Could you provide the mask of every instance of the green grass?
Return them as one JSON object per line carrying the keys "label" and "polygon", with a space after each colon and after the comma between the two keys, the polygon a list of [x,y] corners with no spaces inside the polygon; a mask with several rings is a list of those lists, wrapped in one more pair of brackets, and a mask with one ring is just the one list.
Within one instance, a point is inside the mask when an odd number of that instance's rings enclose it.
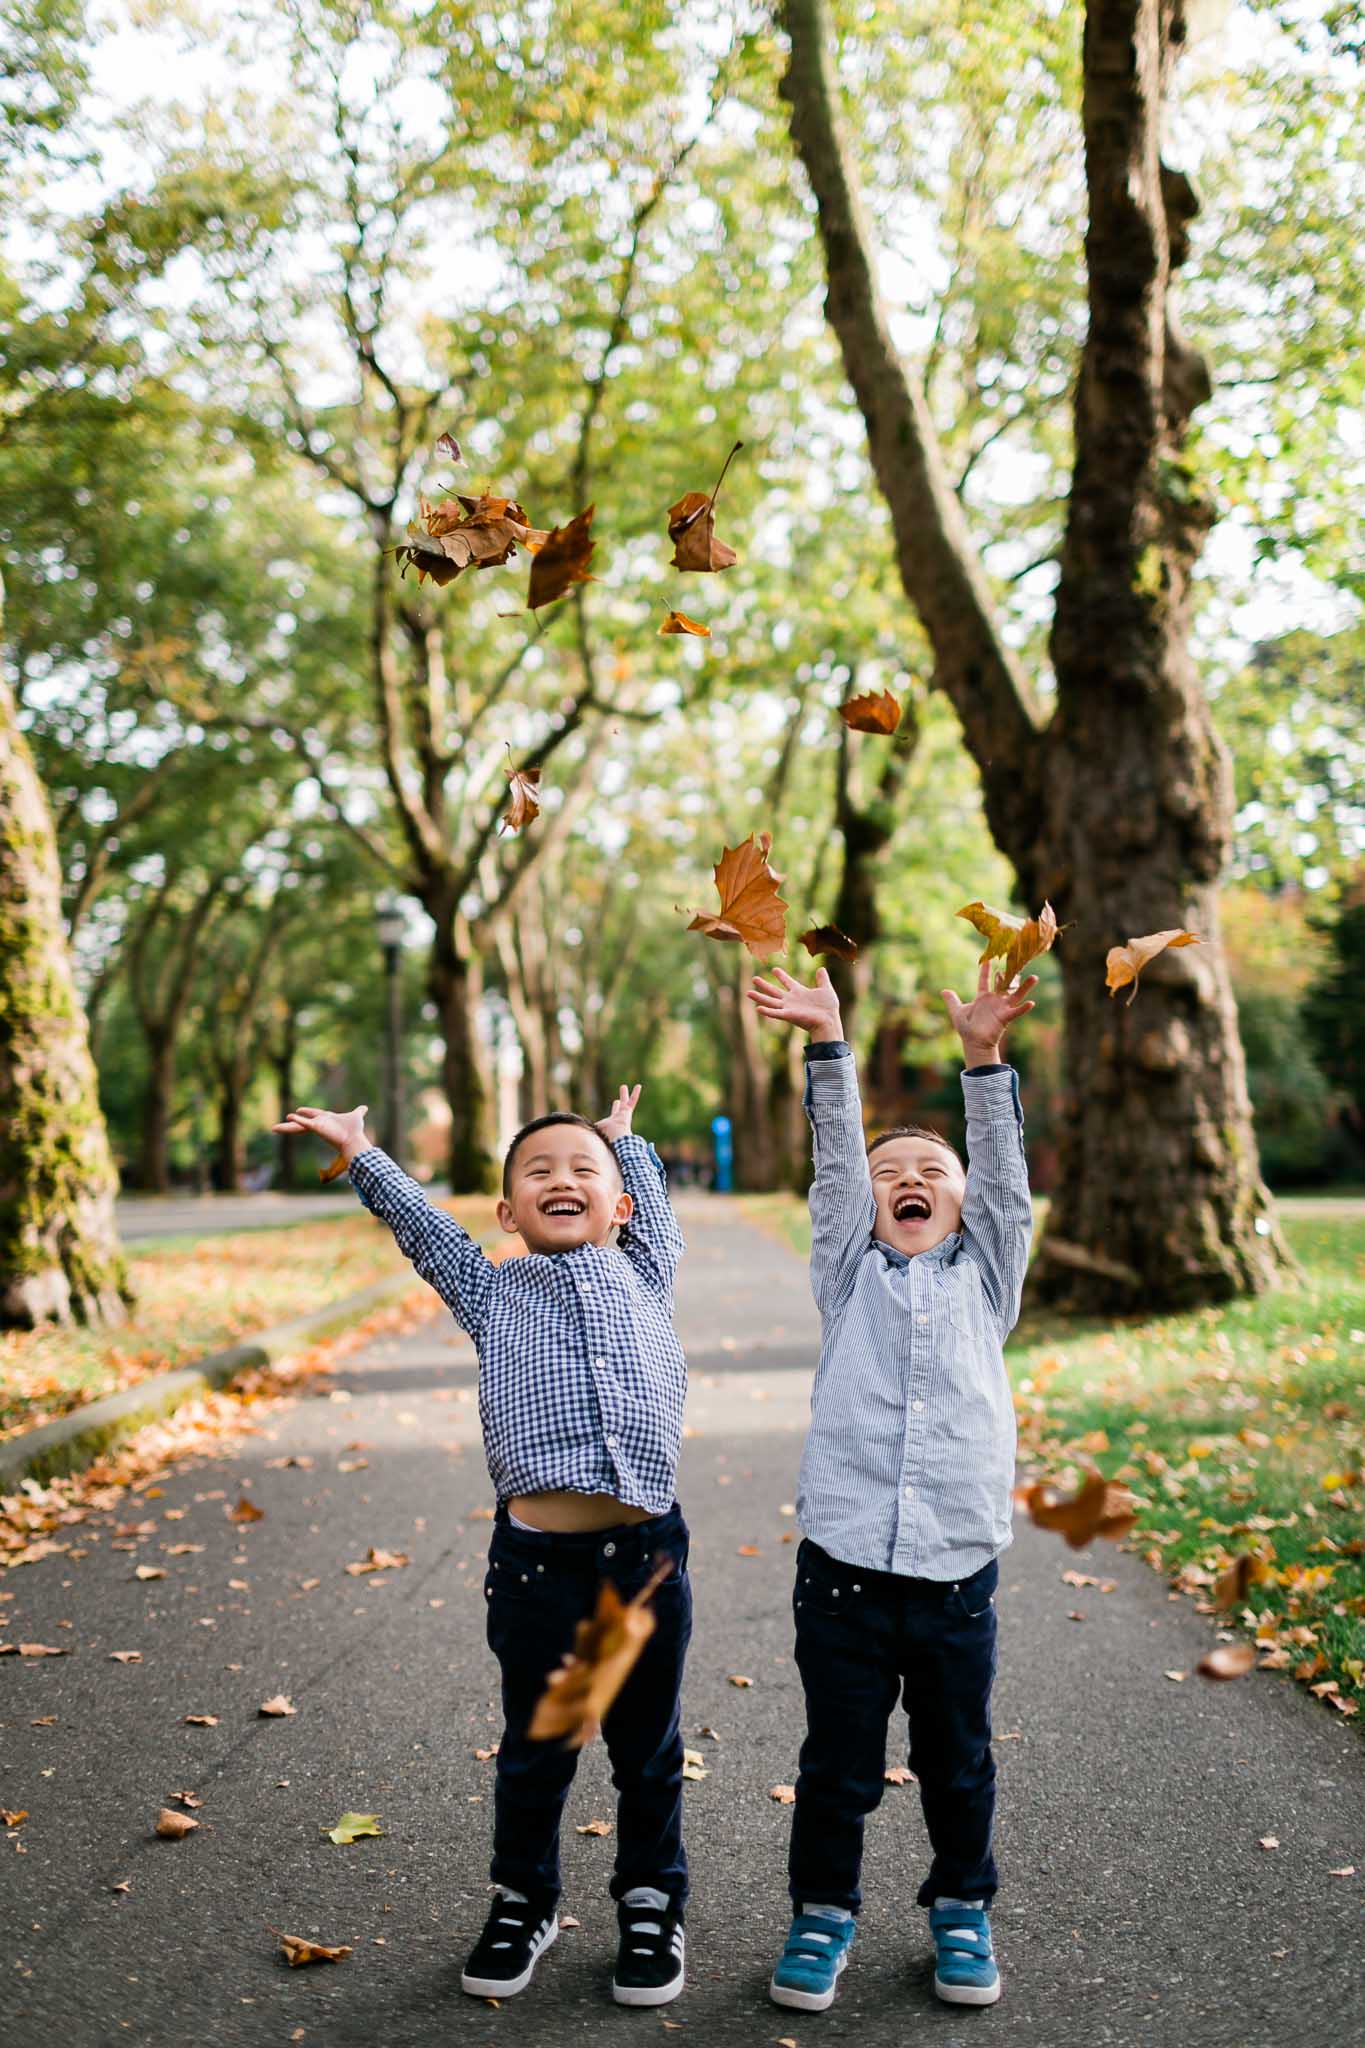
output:
{"label": "green grass", "polygon": [[[1365,1200],[1333,1195],[1282,1200],[1280,1214],[1304,1277],[1258,1297],[1184,1314],[1094,1323],[1026,1316],[1006,1349],[1020,1417],[1020,1467],[1066,1487],[1088,1466],[1129,1487],[1140,1505],[1132,1545],[1195,1597],[1207,1599],[1212,1581],[1240,1554],[1259,1554],[1267,1571],[1228,1626],[1258,1633],[1268,1655],[1312,1684],[1335,1680],[1348,1704],[1365,1690]],[[804,1255],[810,1246],[806,1205],[789,1196],[741,1197],[743,1212]]]}

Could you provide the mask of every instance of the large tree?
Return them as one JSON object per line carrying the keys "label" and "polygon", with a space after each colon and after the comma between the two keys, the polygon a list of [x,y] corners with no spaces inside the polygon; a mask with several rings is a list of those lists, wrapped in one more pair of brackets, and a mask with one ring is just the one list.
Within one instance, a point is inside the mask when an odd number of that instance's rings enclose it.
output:
{"label": "large tree", "polygon": [[[1091,0],[1084,20],[1082,110],[1089,217],[1085,241],[1089,321],[1076,380],[1073,467],[1051,635],[1056,701],[1045,711],[1005,638],[915,370],[894,343],[876,279],[876,257],[841,129],[824,0],[786,0],[790,61],[782,89],[814,198],[828,271],[827,313],[867,429],[872,463],[892,516],[901,579],[933,646],[936,683],[952,700],[981,776],[989,824],[1031,908],[1050,898],[1070,927],[1058,949],[1064,991],[1066,1073],[1060,1173],[1035,1282],[1044,1296],[1098,1311],[1181,1305],[1263,1287],[1272,1275],[1280,1245],[1259,1172],[1236,1015],[1219,936],[1217,898],[1233,828],[1231,778],[1190,650],[1190,580],[1212,513],[1183,452],[1190,414],[1209,392],[1208,370],[1174,317],[1173,278],[1186,258],[1197,201],[1188,179],[1161,161],[1161,132],[1172,68],[1186,33],[1182,0]],[[1183,926],[1200,933],[1202,946],[1166,956],[1147,974],[1136,1006],[1115,1006],[1105,993],[1104,952],[1132,934]]]}

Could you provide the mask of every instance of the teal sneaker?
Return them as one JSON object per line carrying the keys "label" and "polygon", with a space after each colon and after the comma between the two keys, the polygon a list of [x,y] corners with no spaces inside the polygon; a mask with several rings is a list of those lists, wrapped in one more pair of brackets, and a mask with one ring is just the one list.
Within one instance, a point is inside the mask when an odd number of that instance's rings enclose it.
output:
{"label": "teal sneaker", "polygon": [[809,2011],[825,2011],[834,2001],[838,1976],[845,1967],[857,1927],[852,1917],[842,1921],[802,1912],[794,1917],[781,1958],[770,1981],[770,1998],[780,2006]]}
{"label": "teal sneaker", "polygon": [[930,1930],[936,1946],[934,1989],[939,1998],[947,2002],[983,2006],[995,2003],[1001,1996],[1001,1981],[993,1954],[988,1914],[983,1908],[942,1901],[929,1910]]}

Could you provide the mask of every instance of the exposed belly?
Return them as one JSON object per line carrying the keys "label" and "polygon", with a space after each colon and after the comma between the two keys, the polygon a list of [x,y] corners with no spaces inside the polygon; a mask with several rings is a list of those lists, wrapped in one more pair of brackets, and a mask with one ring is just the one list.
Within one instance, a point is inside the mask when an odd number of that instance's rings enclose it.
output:
{"label": "exposed belly", "polygon": [[648,1510],[627,1504],[608,1494],[585,1494],[567,1490],[548,1490],[525,1496],[510,1497],[507,1503],[509,1514],[537,1529],[552,1533],[592,1532],[623,1524],[634,1524],[650,1518]]}

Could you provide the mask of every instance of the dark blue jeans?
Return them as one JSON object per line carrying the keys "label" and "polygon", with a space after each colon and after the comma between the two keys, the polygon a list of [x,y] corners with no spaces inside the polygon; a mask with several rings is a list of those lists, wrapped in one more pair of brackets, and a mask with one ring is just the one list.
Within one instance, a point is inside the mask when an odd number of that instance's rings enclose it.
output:
{"label": "dark blue jeans", "polygon": [[692,1624],[687,1528],[677,1504],[666,1515],[589,1534],[550,1534],[513,1528],[501,1507],[494,1527],[485,1584],[488,1642],[500,1664],[505,1725],[496,1762],[493,1881],[548,1903],[560,1894],[559,1834],[561,1817],[578,1758],[560,1743],[529,1739],[526,1730],[549,1673],[573,1645],[576,1623],[594,1611],[600,1581],[610,1577],[625,1598],[637,1592],[661,1558],[669,1557],[674,1569],[652,1597],[657,1626],[602,1726],[618,1797],[613,1898],[641,1885],[659,1889],[680,1909],[687,1896],[687,1869],[682,1837],[682,1744],[678,1693]]}
{"label": "dark blue jeans", "polygon": [[916,1579],[844,1564],[807,1539],[798,1552],[794,1607],[797,1663],[805,1690],[808,1732],[801,1751],[788,1867],[792,1900],[859,1908],[864,1819],[883,1797],[887,1727],[899,1694],[909,1721],[909,1763],[917,1777],[933,1858],[917,1903],[930,1906],[937,1895],[990,1901],[998,1886],[991,1848],[995,1769],[991,1748],[990,1696],[996,1661],[995,1561],[958,1583]]}

